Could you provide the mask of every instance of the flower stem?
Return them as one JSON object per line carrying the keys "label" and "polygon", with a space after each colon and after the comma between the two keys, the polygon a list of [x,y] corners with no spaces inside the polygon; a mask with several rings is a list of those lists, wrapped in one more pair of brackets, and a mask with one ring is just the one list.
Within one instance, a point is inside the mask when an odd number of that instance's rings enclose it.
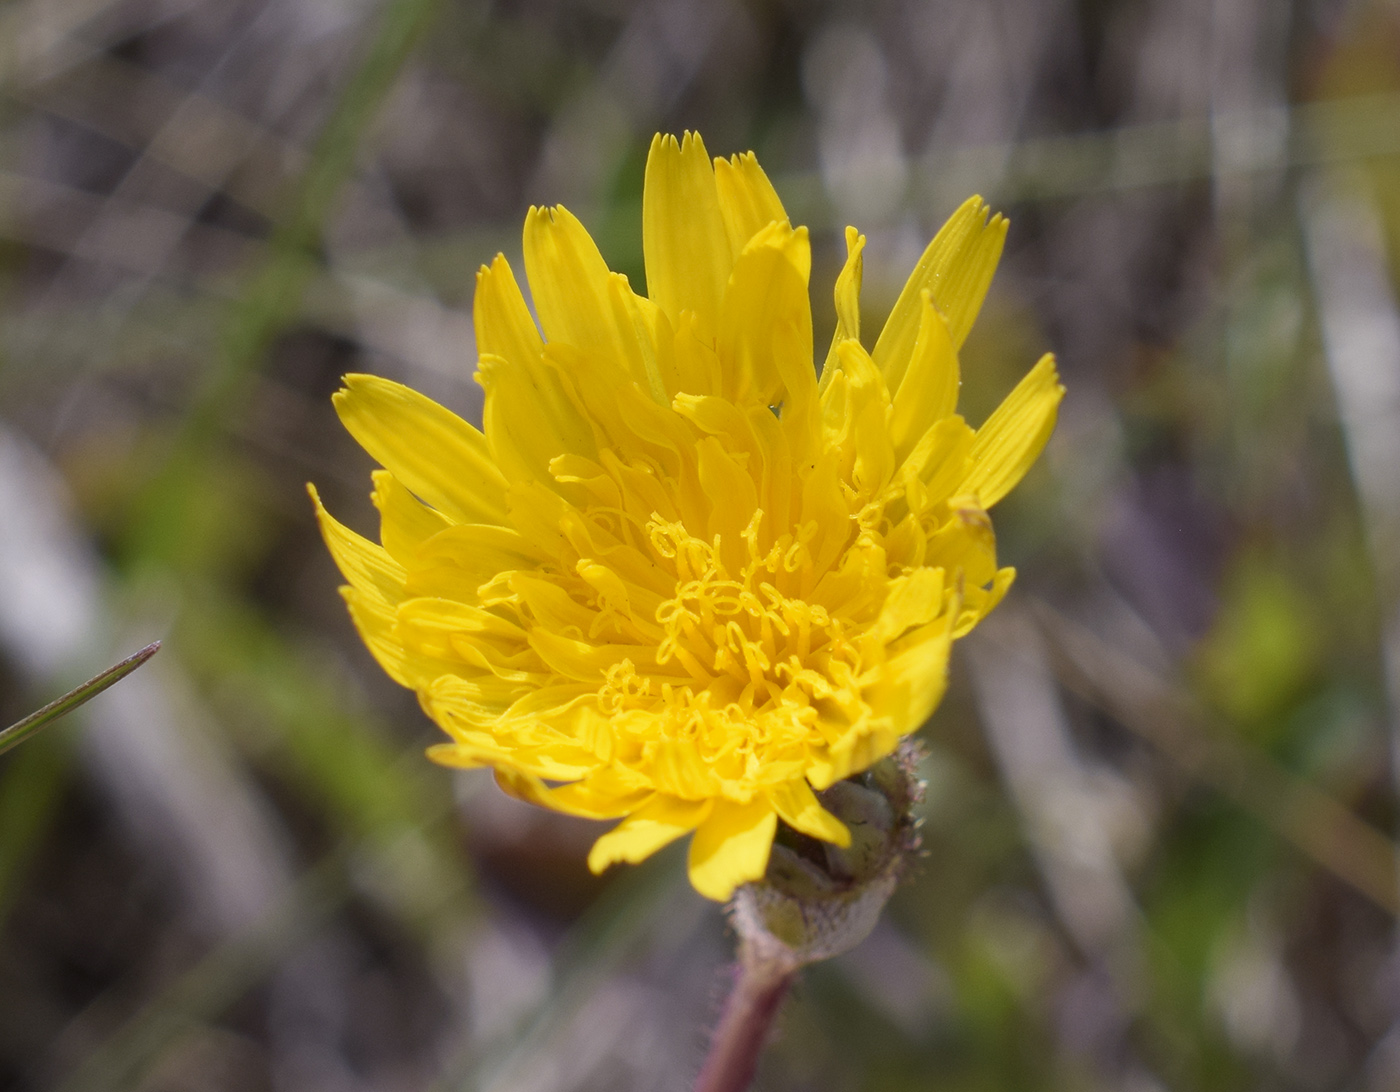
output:
{"label": "flower stem", "polygon": [[744,1092],[751,1084],[769,1029],[798,968],[795,962],[778,954],[759,951],[759,945],[745,943],[742,949],[733,988],[728,998],[711,1042],[710,1049],[693,1092]]}

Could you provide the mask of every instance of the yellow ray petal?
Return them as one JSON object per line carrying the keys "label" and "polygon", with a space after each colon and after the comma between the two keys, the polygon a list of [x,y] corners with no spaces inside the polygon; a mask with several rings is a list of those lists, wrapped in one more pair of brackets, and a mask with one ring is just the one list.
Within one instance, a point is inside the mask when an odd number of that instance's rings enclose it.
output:
{"label": "yellow ray petal", "polygon": [[1039,455],[1054,429],[1060,403],[1065,391],[1059,380],[1053,355],[1046,354],[1008,396],[977,432],[971,454],[971,468],[962,487],[962,492],[975,493],[984,508],[989,508],[1006,495],[1021,479]]}
{"label": "yellow ray petal", "polygon": [[381,516],[380,539],[388,553],[401,564],[407,566],[415,559],[422,544],[434,535],[451,525],[441,514],[423,504],[388,471],[380,469],[372,472],[374,487],[371,498]]}
{"label": "yellow ray petal", "polygon": [[689,873],[692,884],[700,894],[717,901],[727,901],[738,885],[762,878],[766,870],[777,822],[777,814],[769,800],[759,798],[745,805],[722,799],[716,800],[710,814],[698,828],[692,841],[689,856]]}
{"label": "yellow ray petal", "polygon": [[770,223],[788,219],[777,193],[752,151],[726,159],[715,158],[714,169],[720,204],[733,255],[738,255],[755,235]]}
{"label": "yellow ray petal", "polygon": [[844,484],[840,478],[840,454],[829,449],[820,456],[803,483],[801,506],[801,523],[814,525],[818,530],[809,545],[812,562],[812,573],[819,579],[838,558],[849,537],[849,521],[852,514]]}
{"label": "yellow ray petal", "polygon": [[519,695],[501,720],[502,724],[532,723],[537,724],[572,724],[578,708],[596,701],[597,690],[576,682],[556,683],[526,691]]}
{"label": "yellow ray petal", "polygon": [[742,532],[749,522],[758,503],[758,495],[755,483],[749,471],[714,436],[702,437],[697,446],[699,484],[708,498],[724,498],[723,504],[712,504],[706,533],[708,537],[721,536],[724,542],[738,546]]}
{"label": "yellow ray petal", "polygon": [[[791,526],[794,507],[799,502],[798,481],[793,472],[794,463],[810,468],[820,456],[821,433],[820,408],[813,375],[807,363],[790,361],[780,367],[788,392],[777,420],[766,406],[751,405],[745,413],[751,434],[756,440],[760,460],[754,476],[760,487],[759,502],[764,511],[762,536],[782,534],[779,529]],[[789,367],[800,367],[806,374],[801,379],[803,387],[796,387],[787,377]]]}
{"label": "yellow ray petal", "polygon": [[504,654],[525,650],[526,634],[519,626],[485,609],[443,599],[429,598],[408,599],[398,607],[401,638],[406,649],[444,659],[459,657],[458,645],[467,638],[493,642]]}
{"label": "yellow ray petal", "polygon": [[498,254],[489,267],[483,265],[477,274],[473,308],[473,321],[479,355],[490,353],[524,366],[539,355],[542,348],[542,340],[505,256]]}
{"label": "yellow ray petal", "polygon": [[886,718],[898,736],[915,731],[927,720],[939,703],[946,688],[948,660],[953,636],[952,627],[959,612],[955,608],[946,616],[930,623],[901,640],[902,651],[888,662],[881,671],[878,683],[865,695],[877,717]]}
{"label": "yellow ray petal", "polygon": [[567,639],[562,636],[569,633],[587,633],[598,613],[592,608],[576,601],[567,590],[554,581],[530,573],[518,572],[511,575],[510,584],[528,610],[529,616],[543,632],[543,639]]}
{"label": "yellow ray petal", "polygon": [[559,557],[569,544],[561,528],[561,521],[573,510],[566,501],[544,483],[530,482],[514,482],[507,490],[507,503],[511,519],[511,525],[525,541],[532,552],[544,557]]}
{"label": "yellow ray petal", "polygon": [[959,491],[968,471],[975,434],[960,416],[953,415],[942,419],[929,428],[915,445],[900,469],[910,510],[922,514],[932,507],[947,501],[954,493]]}
{"label": "yellow ray petal", "polygon": [[698,396],[717,395],[725,388],[720,366],[712,340],[707,340],[697,328],[694,314],[688,314],[683,317],[674,337],[674,364],[678,391]]}
{"label": "yellow ray petal", "polygon": [[823,390],[839,365],[837,353],[840,342],[847,339],[860,339],[859,297],[863,276],[863,262],[862,255],[866,240],[854,227],[848,226],[846,232],[847,259],[835,283],[834,296],[837,324],[822,372],[821,385]]}
{"label": "yellow ray petal", "polygon": [[496,770],[496,781],[503,791],[515,798],[560,812],[582,818],[598,820],[616,819],[634,812],[645,805],[654,794],[651,789],[641,788],[618,792],[612,785],[606,785],[595,775],[582,781],[552,788],[539,778],[508,767],[501,767]]}
{"label": "yellow ray petal", "polygon": [[[832,411],[827,413],[828,442],[839,443],[843,453],[850,483],[856,487],[863,499],[868,499],[882,490],[896,468],[895,455],[889,428],[890,397],[880,374],[871,358],[856,340],[847,339],[839,344],[837,355],[845,389],[844,415],[838,419]],[[827,397],[831,402],[841,388],[841,383],[828,386]]]}
{"label": "yellow ray petal", "polygon": [[[490,267],[483,267],[478,274],[474,308],[474,322],[481,364],[476,377],[487,393],[486,435],[493,436],[489,421],[508,418],[508,428],[532,430],[542,418],[564,450],[592,451],[592,434],[570,397],[558,372],[541,358],[543,343],[507,261],[499,254]],[[510,389],[496,398],[505,405],[492,408],[492,392],[508,384]],[[508,362],[509,367],[500,366],[501,361]]]}
{"label": "yellow ray petal", "polygon": [[845,824],[823,808],[805,779],[799,778],[781,784],[768,791],[768,797],[781,819],[793,828],[812,837],[844,847],[851,845],[851,834]]}
{"label": "yellow ray petal", "polygon": [[[417,683],[420,703],[429,716],[454,738],[458,738],[464,729],[489,727],[498,721],[502,714],[524,695],[533,692],[535,688],[512,683],[489,675],[469,678],[444,673],[434,680]],[[589,765],[569,773],[554,772],[543,776],[564,780],[581,778],[589,771],[594,761],[590,758]]]}
{"label": "yellow ray petal", "polygon": [[[533,730],[555,732],[561,737],[574,741],[592,755],[598,763],[610,764],[616,756],[615,726],[612,717],[597,711],[595,694],[594,702],[582,701],[540,718]],[[623,797],[631,798],[643,790],[648,793],[655,788],[650,781],[635,770],[617,765],[603,765],[587,778],[585,784],[574,786],[570,793],[565,793],[563,799],[574,799],[580,792],[587,801]]]}
{"label": "yellow ray petal", "polygon": [[484,354],[479,358],[477,378],[484,390],[483,426],[493,457],[505,478],[512,481],[533,480],[553,484],[549,466],[552,459],[567,452],[591,457],[597,454],[591,425],[561,393],[554,401],[541,398],[541,387],[554,382],[555,370],[540,357],[530,367],[490,354]]}
{"label": "yellow ray petal", "polygon": [[595,842],[588,857],[589,869],[596,874],[617,862],[638,863],[671,842],[695,829],[711,813],[712,801],[690,801],[658,793],[623,822]]}
{"label": "yellow ray petal", "polygon": [[873,632],[876,638],[883,643],[894,641],[912,627],[924,625],[938,616],[943,608],[945,585],[945,571],[941,568],[924,567],[892,580]]}
{"label": "yellow ray petal", "polygon": [[[724,297],[719,325],[718,350],[728,395],[733,401],[756,400],[771,406],[784,399],[784,373],[796,384],[804,371],[815,395],[815,375],[812,369],[811,318],[807,286],[810,273],[810,248],[806,228],[793,229],[784,222],[772,223],[753,238],[737,260]],[[775,353],[794,363],[780,369]]]}
{"label": "yellow ray petal", "polygon": [[479,727],[451,720],[440,724],[452,738],[452,743],[440,746],[456,751],[455,756],[443,758],[429,751],[429,756],[448,765],[470,763],[488,754],[490,764],[498,768],[504,767],[544,781],[577,783],[597,770],[599,761],[584,746],[544,727],[485,725]]}
{"label": "yellow ray petal", "polygon": [[667,351],[672,345],[671,326],[664,313],[654,302],[633,292],[625,277],[614,274],[608,283],[616,323],[620,329],[630,330],[633,336],[623,339],[628,370],[641,389],[647,392],[658,405],[668,406],[671,394],[679,387],[673,364]]}
{"label": "yellow ray petal", "polygon": [[698,134],[687,132],[679,143],[674,136],[658,134],[652,142],[646,166],[643,196],[643,241],[648,297],[662,309],[674,327],[683,311],[692,311],[712,330],[718,320],[720,304],[735,256],[721,210],[713,167]]}
{"label": "yellow ray petal", "polygon": [[586,641],[580,641],[537,627],[530,633],[530,644],[547,664],[565,678],[600,684],[610,668],[629,658],[639,670],[652,673],[681,675],[680,669],[674,664],[658,667],[656,660],[656,647],[647,645],[603,644],[596,645]]}
{"label": "yellow ray petal", "polygon": [[[648,377],[630,370],[642,359],[636,347],[635,332],[629,338],[633,344],[625,348],[620,341],[609,354],[581,351],[568,344],[550,342],[544,350],[544,358],[571,386],[571,395],[576,396],[580,412],[594,431],[596,449],[610,448],[633,455],[638,436],[632,411],[665,413],[652,394]],[[635,404],[638,400],[646,403],[639,410]],[[586,450],[575,453],[588,455]]]}
{"label": "yellow ray petal", "polygon": [[658,789],[679,797],[690,799],[711,797],[718,792],[718,781],[711,766],[701,755],[694,739],[682,738],[655,741],[649,762],[643,767]]}
{"label": "yellow ray petal", "polygon": [[561,206],[550,208],[532,208],[526,218],[523,240],[527,275],[540,323],[550,343],[560,343],[622,363],[629,355],[628,341],[635,336],[633,331],[618,328],[611,298],[610,273],[597,247],[579,220]]}
{"label": "yellow ray petal", "polygon": [[998,214],[987,221],[988,208],[979,197],[972,197],[953,214],[929,245],[908,280],[876,344],[873,355],[891,389],[896,389],[908,364],[921,323],[923,292],[928,289],[936,306],[944,313],[955,347],[961,347],[981,307],[1004,244],[1008,222]]}
{"label": "yellow ray petal", "polygon": [[974,494],[966,493],[948,500],[949,515],[944,524],[927,539],[926,563],[946,568],[951,578],[967,586],[980,587],[991,581],[996,573],[996,539],[991,519]]}
{"label": "yellow ray petal", "polygon": [[356,629],[367,648],[386,673],[401,686],[413,688],[423,683],[415,664],[411,663],[396,635],[395,610],[376,595],[364,593],[349,585],[340,589]]}
{"label": "yellow ray petal", "polygon": [[409,572],[406,588],[411,594],[456,599],[466,603],[477,603],[479,586],[512,570],[533,570],[542,557],[525,538],[511,528],[481,524],[467,524],[448,527],[420,545],[415,563]]}
{"label": "yellow ray petal", "polygon": [[457,523],[501,523],[505,522],[504,480],[493,461],[484,434],[447,409],[403,385],[374,376],[353,374],[344,377],[345,387],[332,398],[342,423],[368,453],[417,496]]}
{"label": "yellow ray petal", "polygon": [[895,750],[902,735],[917,728],[917,724],[907,729],[897,731],[887,719],[867,720],[851,729],[839,740],[825,749],[825,753],[816,750],[809,761],[807,775],[811,784],[819,790],[827,789],[836,782],[866,769]]}
{"label": "yellow ray petal", "polygon": [[430,760],[445,766],[464,769],[509,766],[536,777],[553,780],[575,780],[587,774],[592,768],[590,756],[578,749],[555,746],[530,748],[498,745],[485,736],[473,740],[439,744],[429,747],[426,753]]}
{"label": "yellow ray petal", "polygon": [[312,500],[324,541],[343,576],[357,590],[391,606],[404,599],[405,570],[384,548],[369,541],[338,522],[324,508],[314,485],[308,484],[307,488]]}
{"label": "yellow ray petal", "polygon": [[912,350],[911,359],[892,400],[893,408],[890,423],[890,433],[898,462],[902,462],[930,426],[954,413],[956,409],[960,379],[957,352],[945,321],[925,292],[923,299],[919,332]]}
{"label": "yellow ray petal", "polygon": [[1016,573],[1015,568],[1008,567],[997,570],[988,588],[970,587],[966,590],[961,613],[953,633],[954,640],[960,639],[973,629],[979,622],[997,606],[1013,583]]}

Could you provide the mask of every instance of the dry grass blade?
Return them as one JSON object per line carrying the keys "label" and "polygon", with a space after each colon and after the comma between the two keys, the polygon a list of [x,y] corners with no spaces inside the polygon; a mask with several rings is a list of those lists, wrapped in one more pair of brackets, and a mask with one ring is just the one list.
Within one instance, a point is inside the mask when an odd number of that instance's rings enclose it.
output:
{"label": "dry grass blade", "polygon": [[151,658],[160,649],[160,641],[155,641],[11,726],[0,733],[0,755],[9,750],[68,713],[85,703],[135,670]]}

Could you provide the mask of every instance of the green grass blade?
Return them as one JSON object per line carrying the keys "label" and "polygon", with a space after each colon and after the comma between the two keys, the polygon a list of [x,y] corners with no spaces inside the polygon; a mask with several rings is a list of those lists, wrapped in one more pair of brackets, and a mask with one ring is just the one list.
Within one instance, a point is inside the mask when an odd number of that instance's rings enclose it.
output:
{"label": "green grass blade", "polygon": [[0,755],[9,750],[111,686],[149,660],[161,646],[159,640],[147,646],[1,732],[0,737]]}

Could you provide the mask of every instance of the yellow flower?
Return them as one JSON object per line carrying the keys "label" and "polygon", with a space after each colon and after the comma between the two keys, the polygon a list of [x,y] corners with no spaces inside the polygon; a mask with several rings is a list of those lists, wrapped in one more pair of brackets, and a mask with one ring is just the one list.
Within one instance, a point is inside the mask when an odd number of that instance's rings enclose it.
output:
{"label": "yellow flower", "polygon": [[354,534],[316,505],[324,536],[349,586],[342,591],[368,649],[451,738],[428,752],[446,766],[491,767],[508,793],[575,816],[624,820],[593,845],[590,868],[640,860],[692,831],[688,872],[697,891],[719,901],[764,873],[778,819],[815,838],[846,845],[850,834],[813,793],[869,767],[927,719],[942,696],[951,641],[967,633],[1005,594],[1015,571],[997,567],[989,509],[1018,482],[1050,436],[1062,392],[1051,356],[1041,360],[978,431],[957,416],[958,350],[979,310],[1003,245],[1007,223],[974,197],[955,213],[922,256],[871,352],[860,341],[858,298],[864,237],[847,229],[848,260],[834,287],[838,326],[818,382],[813,354],[807,230],[791,224],[753,154],[710,160],[698,135],[655,138],[646,167],[642,222],[648,296],[608,269],[582,224],[562,207],[529,211],[523,253],[538,327],[503,256],[478,273],[474,312],[485,400],[483,432],[406,386],[367,375],[348,375],[334,402],[345,427],[384,468],[373,475],[382,546]]}

